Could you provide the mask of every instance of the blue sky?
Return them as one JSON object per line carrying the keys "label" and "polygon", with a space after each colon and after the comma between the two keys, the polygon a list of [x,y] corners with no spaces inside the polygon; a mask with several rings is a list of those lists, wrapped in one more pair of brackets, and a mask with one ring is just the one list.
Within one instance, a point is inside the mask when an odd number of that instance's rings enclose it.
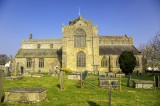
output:
{"label": "blue sky", "polygon": [[154,37],[157,32],[160,32],[160,0],[0,0],[0,54],[12,55],[14,56],[20,47],[22,38],[25,40],[28,40],[29,34],[32,33],[34,38],[62,38],[62,24],[68,25],[69,19],[72,20],[78,17],[79,7],[80,7],[81,16],[85,19],[90,20],[91,18],[92,25],[98,25],[99,35],[124,35],[126,34],[133,37],[133,42],[136,47],[143,43],[147,43],[148,41]]}

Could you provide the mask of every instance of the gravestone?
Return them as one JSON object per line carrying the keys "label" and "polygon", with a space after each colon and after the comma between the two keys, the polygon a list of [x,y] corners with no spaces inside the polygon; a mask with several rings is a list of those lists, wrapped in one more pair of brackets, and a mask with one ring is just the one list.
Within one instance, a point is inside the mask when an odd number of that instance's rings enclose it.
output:
{"label": "gravestone", "polygon": [[3,83],[5,74],[4,73],[1,69],[0,72],[0,102],[1,104],[1,100],[3,88]]}
{"label": "gravestone", "polygon": [[125,77],[125,73],[116,73],[116,77]]}
{"label": "gravestone", "polygon": [[127,86],[128,88],[130,84],[130,80],[131,76],[129,74],[127,82]]}
{"label": "gravestone", "polygon": [[119,79],[120,78],[98,78],[99,82],[98,81],[99,86],[104,87],[109,87],[109,83],[110,83],[112,88],[118,88],[119,89],[120,88]]}
{"label": "gravestone", "polygon": [[137,76],[139,76],[139,71],[137,69]]}
{"label": "gravestone", "polygon": [[154,82],[149,80],[137,80],[133,81],[133,87],[136,88],[145,88],[146,89],[153,88],[153,86]]}
{"label": "gravestone", "polygon": [[80,80],[80,73],[73,73],[68,75],[68,79],[73,80]]}
{"label": "gravestone", "polygon": [[109,72],[106,74],[110,77],[115,77],[115,73],[113,72]]}
{"label": "gravestone", "polygon": [[58,81],[60,77],[60,68],[58,67],[56,67],[57,71],[56,71],[58,75]]}
{"label": "gravestone", "polygon": [[156,83],[156,87],[159,87],[159,76],[156,76],[155,79]]}
{"label": "gravestone", "polygon": [[106,73],[104,72],[99,72],[99,77],[106,77]]}
{"label": "gravestone", "polygon": [[87,71],[84,71],[82,74],[82,80],[86,80],[85,79],[87,76]]}
{"label": "gravestone", "polygon": [[10,71],[9,67],[7,67],[5,73],[5,77],[8,77],[10,75]]}
{"label": "gravestone", "polygon": [[41,70],[38,70],[38,74],[41,74]]}
{"label": "gravestone", "polygon": [[62,71],[60,71],[60,88],[61,90],[64,89],[64,72]]}
{"label": "gravestone", "polygon": [[24,78],[23,76],[10,76],[5,78],[8,80],[20,80]]}
{"label": "gravestone", "polygon": [[14,88],[6,89],[5,92],[5,98],[4,102],[7,103],[29,103],[27,104],[32,103],[37,103],[45,99],[46,97],[46,88],[39,88],[23,87],[12,87]]}

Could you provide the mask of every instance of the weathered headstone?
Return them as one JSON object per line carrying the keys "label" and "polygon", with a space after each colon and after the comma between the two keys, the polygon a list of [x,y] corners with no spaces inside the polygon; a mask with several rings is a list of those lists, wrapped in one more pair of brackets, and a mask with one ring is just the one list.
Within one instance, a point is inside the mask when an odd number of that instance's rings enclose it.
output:
{"label": "weathered headstone", "polygon": [[12,87],[14,88],[6,89],[5,92],[5,98],[4,102],[7,103],[28,103],[26,104],[36,103],[40,102],[46,98],[46,88],[40,88],[24,87]]}
{"label": "weathered headstone", "polygon": [[56,67],[58,76],[58,81],[60,77],[60,71],[59,67]]}
{"label": "weathered headstone", "polygon": [[48,76],[50,77],[52,74],[51,70],[49,70]]}
{"label": "weathered headstone", "polygon": [[99,72],[99,77],[106,77],[106,73],[104,72]]}
{"label": "weathered headstone", "polygon": [[154,82],[149,80],[133,80],[133,87],[136,88],[145,88],[146,89],[153,88],[153,86]]}
{"label": "weathered headstone", "polygon": [[7,67],[5,73],[5,77],[8,77],[10,75],[9,68],[10,67]]}
{"label": "weathered headstone", "polygon": [[139,76],[139,71],[137,69],[137,76]]}
{"label": "weathered headstone", "polygon": [[42,71],[38,70],[38,74],[42,73],[40,72]]}
{"label": "weathered headstone", "polygon": [[5,74],[4,73],[1,69],[0,72],[0,102],[1,104],[1,100],[3,88],[3,82]]}
{"label": "weathered headstone", "polygon": [[64,89],[64,72],[62,71],[60,71],[60,88],[61,90]]}
{"label": "weathered headstone", "polygon": [[109,87],[109,81],[111,84],[112,88],[118,89],[117,88],[119,89],[120,85],[119,84],[119,78],[98,78],[99,82],[98,80],[98,85],[102,87]]}
{"label": "weathered headstone", "polygon": [[87,76],[87,71],[84,71],[82,74],[82,80],[86,80],[85,79]]}
{"label": "weathered headstone", "polygon": [[156,87],[159,87],[159,76],[156,76],[155,79],[156,83]]}
{"label": "weathered headstone", "polygon": [[127,82],[127,87],[129,87],[130,83],[130,78],[131,76],[129,74]]}

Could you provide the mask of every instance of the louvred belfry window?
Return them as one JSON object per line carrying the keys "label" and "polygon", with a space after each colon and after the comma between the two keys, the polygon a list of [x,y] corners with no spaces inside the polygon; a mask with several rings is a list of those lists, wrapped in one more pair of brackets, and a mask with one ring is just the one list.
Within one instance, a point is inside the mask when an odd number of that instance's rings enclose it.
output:
{"label": "louvred belfry window", "polygon": [[77,67],[86,67],[86,54],[85,53],[81,51],[82,52],[78,52],[77,55]]}
{"label": "louvred belfry window", "polygon": [[86,45],[86,35],[84,31],[84,30],[81,29],[77,29],[74,33],[74,47],[85,47]]}

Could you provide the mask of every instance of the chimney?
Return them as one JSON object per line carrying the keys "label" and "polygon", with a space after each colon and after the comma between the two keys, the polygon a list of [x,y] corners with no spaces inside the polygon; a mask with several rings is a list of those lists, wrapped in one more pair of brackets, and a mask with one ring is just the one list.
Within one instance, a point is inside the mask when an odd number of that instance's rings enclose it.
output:
{"label": "chimney", "polygon": [[32,34],[29,34],[29,39],[32,39]]}

